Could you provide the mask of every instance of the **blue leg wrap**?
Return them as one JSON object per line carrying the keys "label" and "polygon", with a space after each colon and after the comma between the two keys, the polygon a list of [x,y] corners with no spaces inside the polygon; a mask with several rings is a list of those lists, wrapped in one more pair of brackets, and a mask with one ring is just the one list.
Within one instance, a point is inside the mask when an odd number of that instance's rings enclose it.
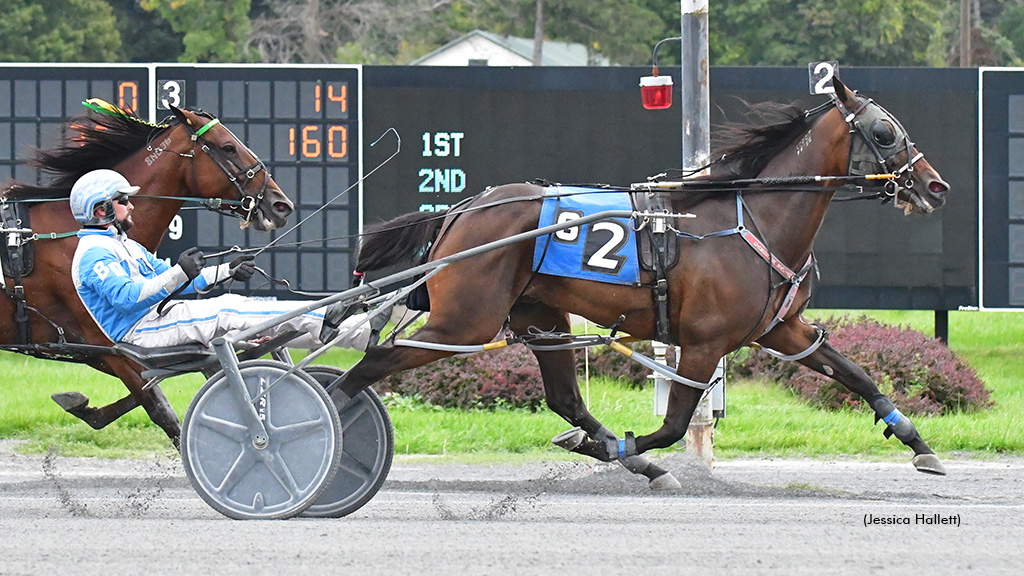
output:
{"label": "blue leg wrap", "polygon": [[905,444],[911,442],[917,435],[917,430],[911,420],[901,413],[889,399],[883,395],[879,394],[869,399],[869,403],[876,414],[876,422],[881,419],[887,426],[887,438],[890,432]]}
{"label": "blue leg wrap", "polygon": [[636,448],[635,437],[632,432],[627,432],[624,438],[620,439],[616,439],[613,437],[606,437],[605,443],[610,459],[620,459],[637,455]]}

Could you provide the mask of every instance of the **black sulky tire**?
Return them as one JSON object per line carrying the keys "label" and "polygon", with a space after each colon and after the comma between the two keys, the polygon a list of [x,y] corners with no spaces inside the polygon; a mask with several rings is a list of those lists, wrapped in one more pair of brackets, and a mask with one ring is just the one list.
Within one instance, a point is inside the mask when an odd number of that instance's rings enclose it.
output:
{"label": "black sulky tire", "polygon": [[266,438],[254,439],[248,429],[244,411],[245,402],[231,385],[223,370],[212,376],[194,397],[183,420],[181,450],[186,476],[202,498],[218,512],[235,519],[282,519],[297,516],[316,501],[333,480],[341,460],[342,436],[336,407],[319,382],[299,369],[287,375],[289,365],[269,360],[252,360],[239,363],[238,368],[250,399],[269,387],[263,398],[255,403],[258,416],[266,429]]}
{"label": "black sulky tire", "polygon": [[[393,427],[387,410],[377,393],[371,388],[365,388],[340,410],[343,439],[343,450],[339,469],[334,481],[312,505],[303,512],[303,516],[333,518],[343,517],[359,509],[375,496],[385,481],[392,463],[394,451]],[[303,370],[325,387],[344,373],[342,369],[330,366],[306,366]]]}

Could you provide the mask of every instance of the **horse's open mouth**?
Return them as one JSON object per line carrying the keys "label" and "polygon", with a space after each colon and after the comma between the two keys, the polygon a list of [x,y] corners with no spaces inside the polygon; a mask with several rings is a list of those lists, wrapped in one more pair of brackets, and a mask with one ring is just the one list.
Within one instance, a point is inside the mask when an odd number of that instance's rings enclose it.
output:
{"label": "horse's open mouth", "polygon": [[[945,196],[949,190],[949,185],[938,179],[929,181],[927,186],[917,186],[907,189],[907,199],[897,198],[894,204],[896,208],[903,209],[906,216],[914,212],[929,214],[942,207],[945,203]],[[923,191],[918,189],[923,187]]]}
{"label": "horse's open mouth", "polygon": [[251,224],[256,230],[263,231],[270,231],[283,227],[287,222],[288,218],[294,209],[290,203],[278,201],[269,204],[273,210],[269,215],[266,210],[268,203],[265,199],[259,207],[254,218],[247,220],[243,219],[240,224],[240,228],[245,229]]}

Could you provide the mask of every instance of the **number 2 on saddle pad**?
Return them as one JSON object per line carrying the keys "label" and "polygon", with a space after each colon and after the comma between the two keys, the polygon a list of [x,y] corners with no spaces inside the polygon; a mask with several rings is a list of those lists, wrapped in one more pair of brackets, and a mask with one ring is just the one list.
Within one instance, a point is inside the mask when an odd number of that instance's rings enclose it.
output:
{"label": "number 2 on saddle pad", "polygon": [[[551,234],[538,237],[535,242],[534,269],[540,273],[619,284],[634,285],[639,283],[639,270],[635,234],[627,218],[610,218],[581,226],[569,227]],[[581,217],[609,210],[629,211],[633,209],[628,193],[610,190],[555,186],[546,189],[538,227],[570,222]]]}

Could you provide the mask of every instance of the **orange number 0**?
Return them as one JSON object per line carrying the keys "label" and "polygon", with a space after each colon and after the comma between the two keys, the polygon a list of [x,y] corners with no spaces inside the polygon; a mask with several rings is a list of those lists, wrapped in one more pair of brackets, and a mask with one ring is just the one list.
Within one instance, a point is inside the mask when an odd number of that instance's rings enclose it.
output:
{"label": "orange number 0", "polygon": [[336,125],[328,128],[328,155],[334,158],[343,158],[347,156],[347,127]]}
{"label": "orange number 0", "polygon": [[135,82],[129,81],[118,83],[118,87],[119,107],[133,112],[137,112],[137,102],[138,86]]}

